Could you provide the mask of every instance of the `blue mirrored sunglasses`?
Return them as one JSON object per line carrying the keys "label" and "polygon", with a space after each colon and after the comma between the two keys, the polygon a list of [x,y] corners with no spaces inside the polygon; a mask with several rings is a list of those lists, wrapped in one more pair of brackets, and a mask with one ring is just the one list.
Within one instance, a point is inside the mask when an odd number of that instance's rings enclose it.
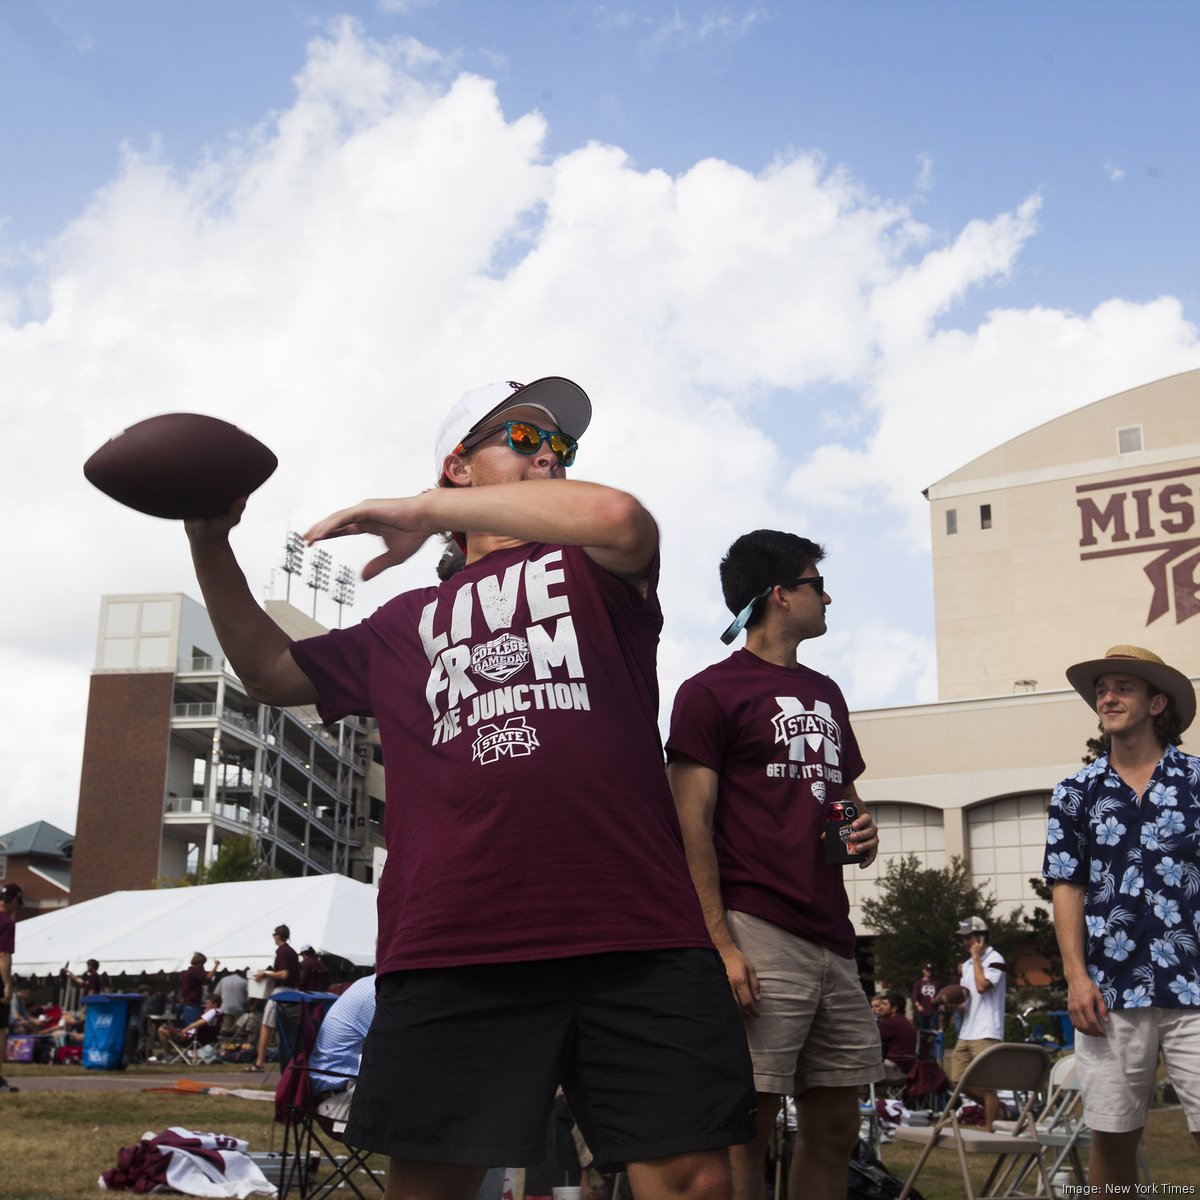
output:
{"label": "blue mirrored sunglasses", "polygon": [[460,449],[465,450],[478,445],[501,430],[505,430],[507,443],[510,449],[524,456],[531,456],[536,454],[543,442],[547,442],[563,467],[570,467],[574,462],[578,447],[577,441],[559,430],[546,431],[530,421],[512,420],[472,433],[460,443]]}

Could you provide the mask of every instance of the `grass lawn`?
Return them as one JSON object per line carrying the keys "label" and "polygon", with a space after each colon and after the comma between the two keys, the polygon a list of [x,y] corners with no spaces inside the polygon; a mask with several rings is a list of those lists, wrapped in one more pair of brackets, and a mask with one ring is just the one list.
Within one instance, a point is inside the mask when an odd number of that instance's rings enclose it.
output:
{"label": "grass lawn", "polygon": [[[25,1092],[0,1096],[0,1122],[5,1150],[0,1155],[0,1195],[8,1200],[61,1200],[98,1195],[97,1176],[114,1165],[119,1148],[135,1143],[145,1131],[157,1132],[171,1125],[228,1133],[248,1140],[253,1150],[279,1148],[281,1131],[273,1123],[273,1106],[262,1102],[226,1097],[133,1091],[75,1092]],[[1179,1107],[1152,1109],[1148,1126],[1147,1150],[1155,1184],[1195,1185],[1200,1198],[1200,1154],[1188,1133]],[[937,1151],[923,1172],[919,1186],[925,1200],[963,1200],[954,1151]],[[916,1158],[917,1148],[894,1143],[884,1147],[884,1162],[902,1178]],[[237,1071],[210,1070],[209,1074],[191,1073],[191,1079],[208,1079],[226,1086],[238,1086]],[[162,1068],[162,1085],[168,1086],[181,1076],[179,1069]],[[977,1170],[978,1183],[986,1173],[981,1163]],[[22,1074],[47,1073],[28,1067]]]}

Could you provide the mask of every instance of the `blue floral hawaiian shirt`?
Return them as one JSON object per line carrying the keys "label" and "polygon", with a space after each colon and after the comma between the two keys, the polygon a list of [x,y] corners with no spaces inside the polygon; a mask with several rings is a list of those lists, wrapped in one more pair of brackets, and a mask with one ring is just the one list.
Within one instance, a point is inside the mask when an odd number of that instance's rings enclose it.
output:
{"label": "blue floral hawaiian shirt", "polygon": [[1168,744],[1141,801],[1102,756],[1056,788],[1050,803],[1043,875],[1051,881],[1068,881],[1085,887],[1086,961],[1109,1009],[1200,1007],[1200,760]]}

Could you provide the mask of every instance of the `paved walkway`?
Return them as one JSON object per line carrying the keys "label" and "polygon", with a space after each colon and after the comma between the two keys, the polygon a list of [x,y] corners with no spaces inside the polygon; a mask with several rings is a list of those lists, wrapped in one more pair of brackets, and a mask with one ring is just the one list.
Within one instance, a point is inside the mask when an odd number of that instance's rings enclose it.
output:
{"label": "paved walkway", "polygon": [[[187,1071],[182,1065],[177,1075],[160,1072],[112,1071],[88,1071],[33,1075],[21,1075],[9,1065],[6,1077],[22,1092],[61,1091],[82,1092],[100,1092],[114,1090],[141,1090],[158,1087],[170,1088],[181,1078],[202,1084],[230,1089],[261,1089],[267,1073]],[[276,1076],[271,1076],[272,1092]]]}

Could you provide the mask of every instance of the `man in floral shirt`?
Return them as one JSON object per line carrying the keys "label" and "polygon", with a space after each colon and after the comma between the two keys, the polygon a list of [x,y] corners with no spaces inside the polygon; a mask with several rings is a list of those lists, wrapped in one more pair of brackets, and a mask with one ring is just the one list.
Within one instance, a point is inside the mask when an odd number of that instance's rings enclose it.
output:
{"label": "man in floral shirt", "polygon": [[1072,665],[1066,677],[1100,717],[1102,755],[1055,789],[1050,806],[1043,875],[1052,881],[1055,925],[1068,988],[1068,1010],[1075,1029],[1077,1066],[1086,1119],[1093,1131],[1089,1183],[1132,1185],[1136,1180],[1136,1151],[1154,1088],[1158,1054],[1161,1049],[1194,1138],[1200,1147],[1200,759],[1180,752],[1181,735],[1196,715],[1196,695],[1189,678],[1144,648],[1116,645],[1103,658]]}

